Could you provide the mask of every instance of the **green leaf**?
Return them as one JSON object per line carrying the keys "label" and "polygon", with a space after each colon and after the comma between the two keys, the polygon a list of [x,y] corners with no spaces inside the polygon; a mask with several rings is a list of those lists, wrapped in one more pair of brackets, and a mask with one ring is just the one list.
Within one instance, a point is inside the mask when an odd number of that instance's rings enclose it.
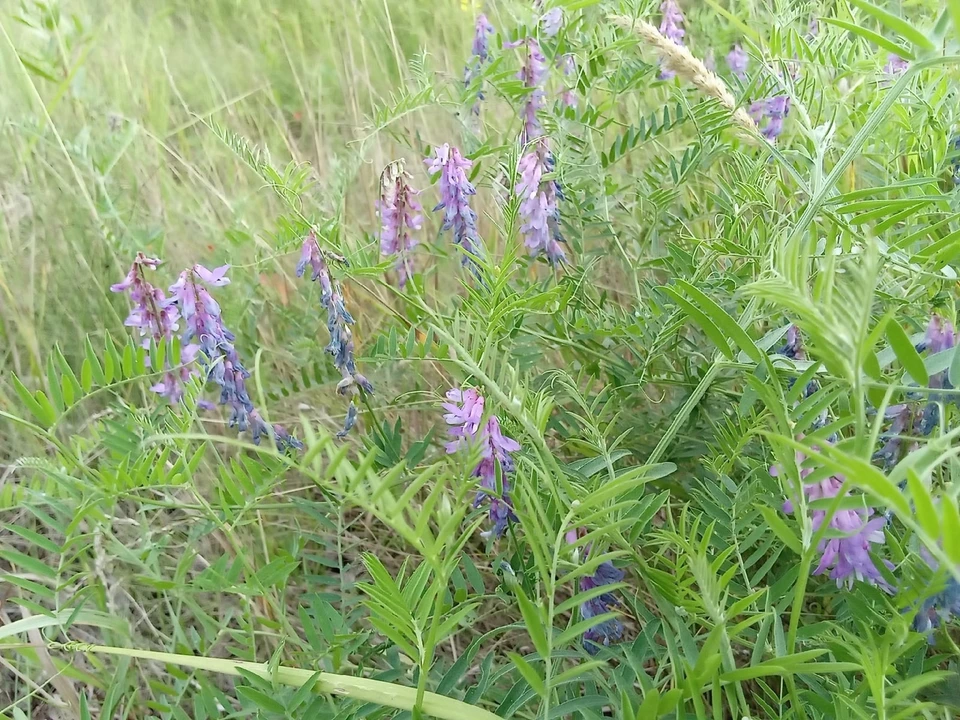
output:
{"label": "green leaf", "polygon": [[708,316],[672,287],[665,287],[661,289],[667,294],[695,321],[723,355],[729,360],[733,360],[735,356],[727,342],[726,336]]}
{"label": "green leaf", "polygon": [[953,387],[960,387],[960,353],[955,350],[952,359],[948,372],[948,377]]}
{"label": "green leaf", "polygon": [[884,49],[897,54],[907,60],[911,60],[915,59],[914,54],[906,48],[896,44],[883,36],[873,31],[862,27],[854,23],[835,18],[823,17],[822,21],[849,31],[875,44]]}
{"label": "green leaf", "polygon": [[713,300],[693,285],[682,280],[677,280],[676,284],[683,289],[685,293],[693,299],[701,310],[708,315],[725,334],[727,338],[731,340],[755,362],[762,362],[763,354],[743,328],[722,308]]}
{"label": "green leaf", "polygon": [[758,509],[764,517],[767,524],[782,543],[798,555],[802,555],[802,546],[801,541],[774,509],[764,505],[758,505]]}
{"label": "green leaf", "polygon": [[926,50],[934,50],[934,44],[919,30],[906,21],[871,3],[866,0],[849,0],[851,4],[861,9],[876,19],[883,25],[892,31],[900,35],[914,44]]}
{"label": "green leaf", "polygon": [[287,714],[283,704],[264,693],[251,687],[243,685],[238,685],[236,689],[238,694],[254,704],[258,707],[264,710],[282,715]]}
{"label": "green leaf", "polygon": [[941,505],[943,532],[943,538],[944,550],[954,564],[960,564],[960,511],[958,511],[957,502],[953,498],[947,497],[943,497]]}
{"label": "green leaf", "polygon": [[514,589],[522,616],[534,646],[543,658],[549,654],[549,647],[544,627],[545,623],[538,609],[527,596],[518,584]]}
{"label": "green leaf", "polygon": [[84,393],[88,393],[91,391],[93,384],[92,368],[89,360],[85,358],[82,364],[81,369],[80,383]]}
{"label": "green leaf", "polygon": [[56,416],[50,417],[45,410],[37,400],[23,384],[16,374],[12,374],[11,376],[14,389],[21,401],[32,415],[45,427],[49,427],[53,422]]}
{"label": "green leaf", "polygon": [[61,390],[60,379],[55,367],[53,355],[48,357],[47,366],[47,391],[54,407],[57,415],[64,411],[64,402]]}
{"label": "green leaf", "polygon": [[546,692],[543,680],[536,671],[525,659],[515,652],[509,652],[508,656],[523,677],[534,691],[541,697],[545,696]]}
{"label": "green leaf", "polygon": [[901,326],[895,320],[891,320],[886,327],[886,335],[897,358],[914,381],[921,386],[926,386],[929,379],[923,360]]}
{"label": "green leaf", "polygon": [[907,473],[908,488],[914,503],[916,516],[929,539],[937,539],[940,534],[938,517],[933,501],[923,483],[913,468],[908,468]]}

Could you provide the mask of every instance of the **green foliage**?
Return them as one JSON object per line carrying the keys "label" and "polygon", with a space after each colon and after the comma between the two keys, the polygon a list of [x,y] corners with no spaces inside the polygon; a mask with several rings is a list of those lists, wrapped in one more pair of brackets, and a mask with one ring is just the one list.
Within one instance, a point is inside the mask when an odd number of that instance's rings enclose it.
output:
{"label": "green foliage", "polygon": [[[613,13],[660,23],[660,3],[563,0],[545,5],[495,2],[483,8],[496,28],[486,60],[463,82],[476,3],[167,3],[146,15],[131,3],[25,3],[0,15],[4,179],[0,196],[0,718],[60,717],[521,718],[942,718],[958,714],[954,605],[960,565],[958,350],[934,351],[926,330],[931,314],[955,325],[960,229],[956,87],[960,2],[902,4],[881,0],[681,3],[690,52],[719,58],[718,76],[741,107],[786,94],[792,105],[777,139],[740,127],[703,78],[662,79],[655,52],[606,20]],[[213,289],[250,376],[246,384],[256,408],[304,441],[300,453],[257,444],[200,400],[218,400],[216,384],[194,377],[172,407],[149,390],[164,370],[181,368],[180,339],[138,344],[124,327],[125,299],[108,292],[139,250],[165,259],[154,280],[164,289],[183,266],[231,264],[231,287]],[[520,158],[539,147],[517,141],[533,93],[518,74],[526,53],[503,44],[537,34],[548,75],[538,118],[544,129],[568,264],[556,267],[526,257],[526,206],[516,195]],[[377,389],[356,397],[359,424],[345,440],[336,436],[344,421],[322,289],[293,277],[301,239],[314,230],[351,315],[356,363]],[[467,155],[484,255],[475,274],[462,266],[422,158],[447,142]],[[396,288],[393,259],[379,255],[381,169],[402,159],[425,209],[408,286]],[[473,387],[519,449],[509,461],[474,442],[448,453],[443,393]],[[856,574],[840,585],[817,565],[850,538],[856,518],[878,520]],[[491,536],[490,497],[513,504],[505,535]],[[745,77],[733,76],[721,59],[736,41],[751,57]],[[560,32],[548,37],[540,12],[563,10]],[[884,70],[890,51],[911,62],[903,73]]]}

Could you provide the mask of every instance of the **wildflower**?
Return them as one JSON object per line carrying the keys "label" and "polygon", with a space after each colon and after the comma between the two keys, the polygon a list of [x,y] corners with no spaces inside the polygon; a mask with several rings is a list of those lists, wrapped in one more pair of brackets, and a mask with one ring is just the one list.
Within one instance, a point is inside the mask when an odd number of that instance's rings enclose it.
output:
{"label": "wildflower", "polygon": [[273,437],[277,448],[281,452],[288,448],[294,448],[300,450],[304,448],[303,443],[288,433],[283,426],[276,424],[270,426],[265,422],[256,409],[249,411],[249,419],[252,438],[254,444],[259,446],[262,436]]}
{"label": "wildflower", "polygon": [[[813,574],[818,575],[829,571],[829,577],[837,582],[838,587],[852,587],[854,580],[864,581],[887,590],[892,590],[870,556],[871,546],[885,542],[883,530],[887,520],[882,516],[874,516],[874,509],[867,507],[856,509],[843,509],[836,511],[830,519],[826,536],[819,542],[818,551],[822,553],[820,561]],[[804,494],[809,502],[837,497],[842,492],[844,483],[842,476],[829,476],[812,484],[804,481],[814,470],[800,467],[800,476]],[[826,519],[827,511],[822,509],[811,510],[811,519],[814,532],[818,532]],[[784,512],[791,513],[795,510],[792,500],[787,500],[783,506]],[[797,465],[801,464],[804,458],[803,453],[797,453]],[[770,472],[774,476],[779,476],[779,468],[773,467]]]}
{"label": "wildflower", "polygon": [[409,255],[418,242],[409,231],[421,229],[422,223],[422,208],[417,198],[419,193],[410,186],[411,176],[404,170],[402,160],[388,165],[381,178],[381,196],[378,205],[382,225],[380,234],[381,256],[396,256],[396,267],[399,288],[403,289],[408,279],[412,274],[412,267]]}
{"label": "wildflower", "polygon": [[[951,575],[948,579],[945,586],[942,590],[927,598],[922,604],[914,618],[912,625],[915,632],[928,633],[940,626],[942,622],[948,622],[952,615],[960,615],[960,583]],[[933,642],[932,636],[929,642]]]}
{"label": "wildflower", "polygon": [[[468,87],[480,74],[481,67],[487,61],[489,54],[489,47],[488,36],[494,32],[494,28],[487,18],[485,14],[481,13],[476,17],[475,32],[472,47],[472,56],[465,66],[464,71],[464,85]],[[478,88],[476,99],[472,109],[473,114],[479,115],[480,103],[484,98],[482,88]]]}
{"label": "wildflower", "polygon": [[529,90],[523,112],[524,124],[521,136],[521,142],[525,144],[542,135],[543,130],[538,118],[537,114],[543,107],[545,99],[545,93],[543,87],[547,74],[546,58],[543,54],[538,42],[535,38],[530,37],[513,43],[508,43],[505,47],[514,48],[524,45],[526,52],[524,63],[517,76]]}
{"label": "wildflower", "polygon": [[902,454],[903,434],[914,425],[914,412],[908,404],[899,404],[888,407],[885,413],[885,417],[893,421],[887,433],[883,436],[886,442],[873,454],[873,460],[880,462],[886,470],[892,469],[899,461]]}
{"label": "wildflower", "polygon": [[519,179],[515,188],[516,195],[521,198],[520,213],[523,223],[520,230],[525,237],[525,244],[533,258],[544,253],[552,266],[565,261],[565,255],[561,245],[564,241],[559,227],[558,186],[554,181],[542,179],[544,175],[552,171],[552,159],[547,150],[545,142],[542,138],[537,143],[535,148],[520,159],[518,166]]}
{"label": "wildflower", "polygon": [[475,257],[483,257],[476,225],[477,216],[469,204],[469,197],[475,194],[476,190],[467,177],[466,173],[472,166],[472,161],[463,157],[457,148],[444,143],[442,147],[436,149],[435,157],[424,159],[431,173],[441,172],[439,185],[441,200],[433,210],[445,209],[442,231],[452,230],[454,242],[464,253],[462,260],[463,265],[469,265],[476,272]]}
{"label": "wildflower", "polygon": [[819,34],[819,23],[817,17],[811,17],[808,24],[808,29],[806,37],[807,40],[810,41],[814,40]]}
{"label": "wildflower", "polygon": [[[321,303],[327,312],[327,325],[330,341],[324,350],[332,356],[335,367],[340,371],[342,378],[337,387],[337,392],[342,395],[357,393],[359,388],[368,393],[374,393],[374,388],[367,378],[357,371],[354,353],[354,344],[350,327],[355,321],[347,310],[339,285],[334,283],[318,243],[315,232],[311,229],[304,240],[301,251],[301,256],[296,268],[297,277],[302,277],[308,265],[311,269],[311,280],[319,282],[321,289]],[[356,414],[354,410],[353,418],[355,423]],[[348,408],[348,420],[351,415]]]}
{"label": "wildflower", "polygon": [[[573,54],[566,53],[557,60],[557,65],[563,74],[568,77],[576,73],[577,69],[576,62]],[[561,102],[568,107],[577,107],[577,96],[574,88],[568,88],[561,93]]]}
{"label": "wildflower", "polygon": [[[951,322],[933,314],[929,322],[924,339],[917,347],[918,352],[928,351],[932,355],[951,349],[956,343],[956,334]],[[916,430],[922,435],[929,435],[938,424],[940,419],[940,410],[939,403],[946,402],[949,398],[942,393],[930,393]],[[948,372],[944,370],[929,377],[928,386],[932,389],[941,389],[952,390],[953,386],[949,379]]]}
{"label": "wildflower", "polygon": [[889,76],[893,76],[901,74],[907,70],[909,66],[909,62],[895,53],[889,53],[887,57],[887,62],[883,68],[883,72]]}
{"label": "wildflower", "polygon": [[563,19],[563,14],[561,8],[553,8],[543,15],[540,19],[540,26],[543,32],[546,37],[553,37],[557,35],[561,27]]}
{"label": "wildflower", "polygon": [[[583,635],[584,647],[592,654],[597,654],[600,644],[606,646],[622,640],[624,627],[619,619],[611,618],[591,627]],[[621,582],[625,573],[608,561],[599,564],[593,575],[581,577],[579,581],[580,591],[586,592],[596,588]],[[605,592],[583,602],[580,606],[581,618],[588,619],[610,612],[621,604],[611,592]]]}
{"label": "wildflower", "polygon": [[746,72],[748,65],[749,59],[746,53],[742,48],[739,43],[736,43],[726,57],[727,64],[732,73],[741,80],[745,80],[747,76]]}
{"label": "wildflower", "polygon": [[[462,390],[453,387],[446,395],[449,402],[442,404],[446,412],[444,419],[449,426],[448,431],[453,440],[446,445],[447,454],[455,453],[466,444],[480,444],[481,458],[472,475],[480,479],[480,486],[473,504],[475,508],[487,504],[492,527],[481,536],[500,538],[511,520],[516,520],[509,495],[510,487],[507,476],[516,468],[511,454],[521,449],[519,443],[503,434],[497,416],[492,416],[481,426],[484,404],[484,398],[473,388]],[[501,483],[498,494],[497,474],[497,464],[501,470]]]}
{"label": "wildflower", "polygon": [[948,156],[950,160],[949,166],[951,173],[951,178],[954,185],[960,185],[960,135],[956,135],[949,143],[949,152]]}
{"label": "wildflower", "polygon": [[[152,339],[156,344],[171,339],[178,328],[179,310],[168,299],[162,290],[152,285],[145,277],[145,269],[155,270],[162,263],[159,259],[147,257],[144,253],[138,252],[134,261],[124,280],[110,286],[113,292],[129,292],[133,306],[124,324],[139,331],[142,347],[148,350]],[[195,371],[188,368],[197,355],[197,345],[187,344],[181,350],[181,367],[177,369],[168,369],[159,381],[149,389],[167,399],[170,404],[177,404],[183,396],[184,384]],[[149,355],[146,360],[149,366]]]}
{"label": "wildflower", "polygon": [[782,133],[784,120],[789,113],[791,102],[788,95],[778,95],[763,101],[759,101],[752,103],[748,111],[755,124],[759,126],[764,118],[768,119],[766,126],[762,128],[761,132],[768,140],[774,140]]}
{"label": "wildflower", "polygon": [[[682,26],[684,22],[684,18],[677,4],[676,0],[664,0],[660,7],[662,15],[661,23],[659,29],[660,33],[677,45],[684,46],[684,41],[685,31]],[[675,76],[675,72],[666,68],[662,68],[660,74],[660,79],[667,80],[671,79]]]}

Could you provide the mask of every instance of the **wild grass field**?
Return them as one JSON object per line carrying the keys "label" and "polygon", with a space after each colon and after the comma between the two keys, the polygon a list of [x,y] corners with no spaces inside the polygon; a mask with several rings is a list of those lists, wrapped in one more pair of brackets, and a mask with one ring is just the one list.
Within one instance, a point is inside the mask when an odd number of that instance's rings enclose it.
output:
{"label": "wild grass field", "polygon": [[0,11],[0,719],[410,718],[941,719],[960,714],[956,612],[960,612],[959,355],[955,349],[960,228],[960,3],[955,0],[387,0],[338,3],[327,0],[8,0]]}

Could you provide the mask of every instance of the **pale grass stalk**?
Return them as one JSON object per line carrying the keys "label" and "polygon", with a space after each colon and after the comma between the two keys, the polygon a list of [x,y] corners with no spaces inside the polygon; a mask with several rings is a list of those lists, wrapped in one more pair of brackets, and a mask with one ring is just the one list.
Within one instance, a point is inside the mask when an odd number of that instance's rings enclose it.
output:
{"label": "pale grass stalk", "polygon": [[725,107],[730,110],[737,126],[755,138],[757,134],[755,123],[745,110],[737,106],[737,102],[722,79],[706,68],[702,61],[693,55],[688,48],[676,44],[659,32],[655,26],[642,20],[620,15],[612,15],[608,18],[616,24],[633,32],[642,40],[655,49],[667,67],[708,95],[715,98]]}

